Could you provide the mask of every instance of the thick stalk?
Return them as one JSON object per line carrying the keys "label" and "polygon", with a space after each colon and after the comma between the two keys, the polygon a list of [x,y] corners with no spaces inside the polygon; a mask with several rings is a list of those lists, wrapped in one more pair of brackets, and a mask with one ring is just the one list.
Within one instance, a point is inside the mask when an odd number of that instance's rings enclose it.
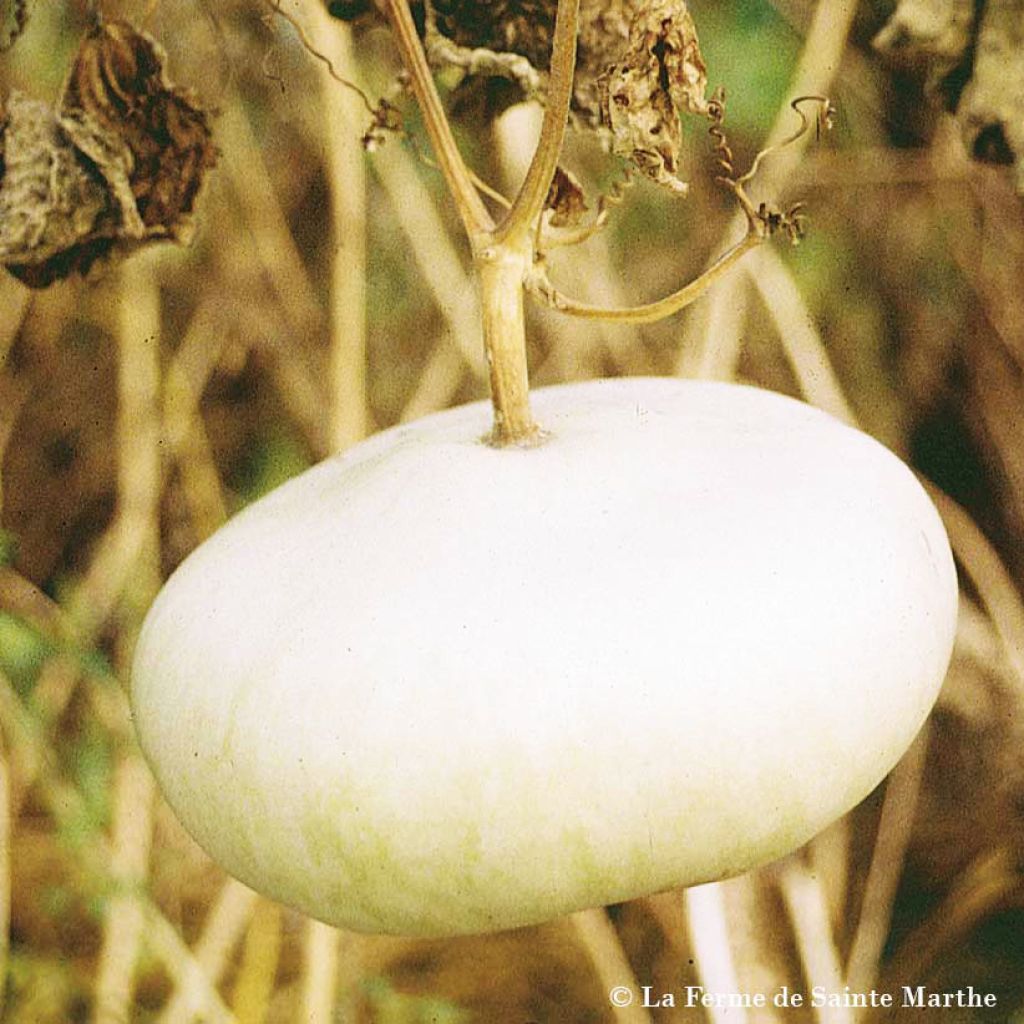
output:
{"label": "thick stalk", "polygon": [[525,180],[511,209],[494,233],[496,242],[518,245],[533,235],[536,222],[542,213],[561,151],[570,112],[576,56],[580,0],[559,0],[551,54],[548,93],[540,139]]}
{"label": "thick stalk", "polygon": [[529,445],[543,436],[530,413],[523,304],[524,284],[533,259],[532,245],[535,226],[540,218],[562,146],[571,101],[580,0],[559,0],[549,80],[548,100],[540,141],[520,193],[497,230],[459,153],[406,0],[387,0],[386,8],[441,169],[469,235],[479,279],[483,312],[485,349],[488,363],[495,422],[490,441],[497,446]]}
{"label": "thick stalk", "polygon": [[483,314],[484,336],[494,414],[494,426],[489,442],[500,447],[530,445],[540,439],[541,433],[532,416],[529,401],[523,294],[523,282],[531,256],[529,249],[494,246],[478,252],[476,262]]}
{"label": "thick stalk", "polygon": [[424,123],[441,171],[455,202],[470,239],[476,245],[481,237],[493,228],[493,222],[474,185],[470,174],[459,152],[446,114],[437,91],[407,0],[387,0],[386,8],[413,91],[424,118]]}

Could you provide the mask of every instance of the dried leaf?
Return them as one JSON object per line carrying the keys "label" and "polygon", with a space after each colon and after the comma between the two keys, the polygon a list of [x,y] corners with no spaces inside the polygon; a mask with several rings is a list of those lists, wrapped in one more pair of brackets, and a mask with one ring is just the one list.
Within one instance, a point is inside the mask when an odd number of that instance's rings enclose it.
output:
{"label": "dried leaf", "polygon": [[553,212],[549,222],[554,228],[575,227],[580,223],[588,209],[583,188],[575,177],[563,168],[557,167],[546,201],[546,209]]}
{"label": "dried leaf", "polygon": [[970,151],[978,161],[1015,164],[1017,191],[1024,195],[1024,31],[1024,0],[1006,0],[977,4],[969,0],[900,0],[895,12],[873,41],[874,47],[891,58],[924,67],[928,91],[941,97],[947,109],[954,111]]}
{"label": "dried leaf", "polygon": [[604,117],[611,130],[614,152],[633,161],[642,172],[656,182],[678,193],[686,193],[688,185],[678,177],[681,137],[680,114],[684,111],[705,115],[708,107],[705,95],[707,84],[706,70],[692,18],[683,0],[656,0],[637,13],[630,27],[629,45],[621,61],[611,68],[604,81]]}
{"label": "dried leaf", "polygon": [[2,128],[2,178],[0,182],[0,258],[17,277],[34,286],[43,286],[75,270],[85,272],[97,257],[110,249],[119,225],[101,177],[64,137],[52,107],[13,92],[6,106]]}
{"label": "dried leaf", "polygon": [[[975,5],[972,0],[899,0],[898,5],[886,24],[873,40],[873,47],[895,60],[911,64],[924,63],[928,69],[929,88],[935,91],[947,91],[946,81],[952,84],[957,78],[956,69],[967,60],[975,18]],[[958,97],[949,97],[954,103]]]}
{"label": "dried leaf", "polygon": [[188,240],[196,195],[216,157],[206,117],[185,92],[172,86],[164,76],[164,55],[156,42],[124,22],[114,21],[98,25],[84,38],[56,109],[14,94],[8,104],[2,128],[3,163],[0,180],[0,259],[15,276],[34,287],[43,287],[74,272],[85,273],[94,262],[114,250],[128,251],[142,244],[160,239]]}
{"label": "dried leaf", "polygon": [[499,53],[516,53],[526,58],[538,69],[546,69],[552,44],[556,3],[551,0],[432,0],[439,31],[459,47],[487,49]]}
{"label": "dried leaf", "polygon": [[977,35],[972,76],[964,91],[956,114],[974,158],[991,163],[1015,163],[1017,193],[1024,195],[1024,0],[1002,0],[985,6]]}
{"label": "dried leaf", "polygon": [[[506,82],[493,82],[494,77],[515,82],[521,95],[542,97],[551,51],[557,0],[431,0],[437,33],[449,45],[439,45],[437,39],[427,41],[430,60],[440,66],[452,65],[461,69],[467,78],[458,88],[472,99],[484,94],[487,116],[494,116],[518,98],[516,90],[508,90]],[[645,7],[649,0],[581,0],[573,108],[578,125],[598,129],[601,121],[599,78],[621,59],[629,42],[629,27],[637,13]],[[424,5],[413,0],[413,14],[425,21]]]}
{"label": "dried leaf", "polygon": [[630,25],[647,0],[582,0],[581,4],[576,75],[574,83],[573,110],[591,126],[598,129],[602,124],[603,79],[610,70],[623,59],[630,41]]}

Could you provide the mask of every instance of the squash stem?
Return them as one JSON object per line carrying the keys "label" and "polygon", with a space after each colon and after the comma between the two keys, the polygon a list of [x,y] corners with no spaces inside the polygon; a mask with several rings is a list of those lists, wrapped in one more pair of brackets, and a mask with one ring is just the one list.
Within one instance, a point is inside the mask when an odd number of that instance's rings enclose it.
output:
{"label": "squash stem", "polygon": [[469,236],[481,289],[484,343],[489,368],[494,425],[489,441],[496,446],[527,446],[544,437],[531,415],[529,401],[523,290],[533,259],[532,244],[562,145],[571,97],[580,0],[559,0],[549,82],[549,100],[540,142],[519,194],[497,229],[480,196],[471,171],[467,168],[457,148],[410,11],[408,0],[386,0],[385,7],[440,167]]}
{"label": "squash stem", "polygon": [[488,442],[497,447],[530,446],[541,440],[543,435],[533,418],[529,400],[523,289],[525,277],[532,258],[529,248],[496,245],[478,250],[475,261],[481,294],[485,350],[488,364],[494,423]]}

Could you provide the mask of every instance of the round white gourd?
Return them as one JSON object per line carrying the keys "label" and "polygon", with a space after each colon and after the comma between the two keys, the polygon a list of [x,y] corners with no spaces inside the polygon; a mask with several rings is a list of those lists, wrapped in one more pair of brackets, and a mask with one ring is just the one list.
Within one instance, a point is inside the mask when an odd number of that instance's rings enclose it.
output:
{"label": "round white gourd", "polygon": [[947,539],[935,510],[907,467],[875,441],[794,400],[744,386],[625,378],[535,391],[534,411],[551,436],[535,449],[498,451],[480,440],[489,428],[490,406],[477,403],[395,428],[304,474],[247,509],[191,556],[170,580],[147,617],[135,661],[132,700],[138,735],[166,796],[188,830],[228,870],[258,890],[330,923],[357,930],[413,935],[468,933],[537,923],[575,910],[736,874],[796,848],[863,798],[898,761],[931,708],[947,667],[955,628],[958,585]]}

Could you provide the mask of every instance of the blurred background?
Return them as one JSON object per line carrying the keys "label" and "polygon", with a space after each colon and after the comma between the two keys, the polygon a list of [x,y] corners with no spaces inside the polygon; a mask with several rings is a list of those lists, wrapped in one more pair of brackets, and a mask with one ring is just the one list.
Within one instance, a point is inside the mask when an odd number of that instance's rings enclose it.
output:
{"label": "blurred background", "polygon": [[[651,898],[521,932],[449,941],[381,940],[337,933],[262,899],[222,874],[189,840],[159,797],[133,743],[124,692],[134,635],[162,579],[227,517],[289,477],[374,431],[487,393],[467,247],[428,151],[387,32],[372,17],[344,23],[311,1],[281,5],[342,74],[401,109],[404,128],[364,151],[370,113],[302,44],[293,24],[259,0],[107,1],[104,14],[128,19],[162,42],[173,82],[191,87],[210,116],[219,158],[198,201],[192,244],[158,246],[35,291],[4,274],[0,289],[0,1019],[18,1024],[106,1021],[607,1022],[869,1020],[872,1010],[718,1011],[611,1007],[606,992],[617,983],[679,992],[687,983],[734,991],[919,985],[995,993],[994,1010],[905,1010],[894,1019],[1024,1022],[1024,387],[1024,228],[1012,147],[1024,111],[1008,77],[1008,131],[976,117],[984,49],[973,36],[924,47],[884,0],[851,6],[838,0],[717,0],[692,6],[712,84],[727,87],[727,132],[739,167],[796,123],[787,101],[802,92],[828,92],[839,111],[834,131],[770,157],[755,189],[759,199],[807,203],[808,238],[763,248],[686,312],[652,328],[584,323],[532,306],[529,324],[533,383],[650,373],[739,379],[805,398],[859,424],[903,456],[933,484],[962,569],[963,605],[954,665],[926,731],[885,785],[805,850],[774,867],[716,886]],[[573,296],[609,306],[653,299],[682,285],[743,232],[717,173],[706,122],[686,123],[685,200],[641,180],[623,191],[603,232],[550,254],[551,277]],[[440,74],[466,156],[482,179],[509,195],[530,156],[537,116],[505,88],[472,88],[450,70]],[[54,103],[90,18],[86,2],[3,4],[6,34],[25,28],[0,59],[2,86]],[[600,194],[619,196],[623,169],[582,126],[569,137],[565,159],[596,209]]]}

